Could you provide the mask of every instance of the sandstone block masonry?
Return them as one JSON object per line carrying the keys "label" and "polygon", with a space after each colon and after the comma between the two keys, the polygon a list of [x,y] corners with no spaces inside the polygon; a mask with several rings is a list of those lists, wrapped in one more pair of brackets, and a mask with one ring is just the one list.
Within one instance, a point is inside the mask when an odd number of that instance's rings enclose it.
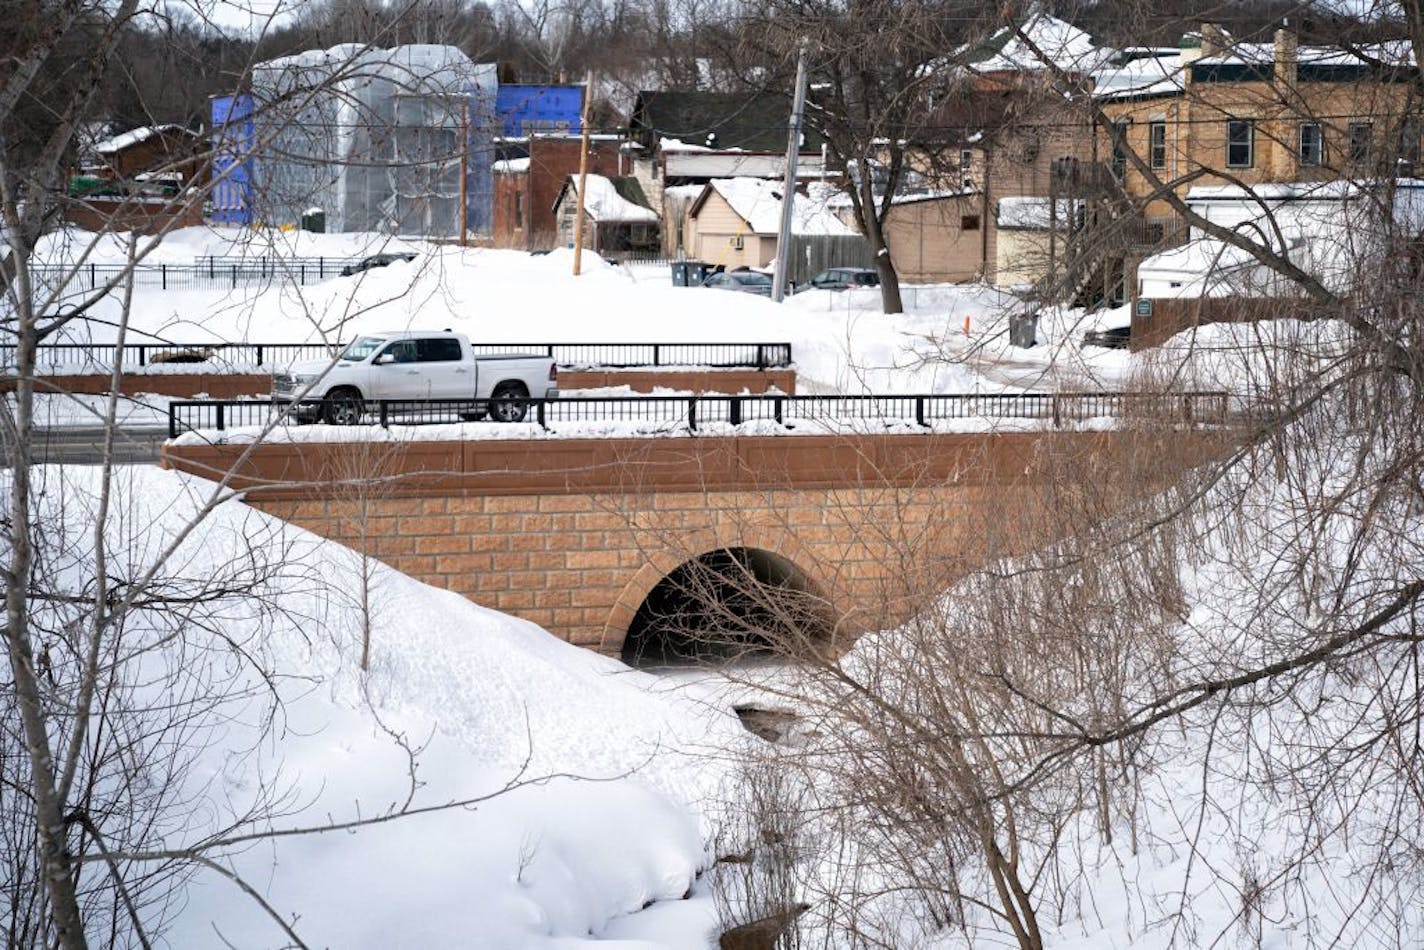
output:
{"label": "sandstone block masonry", "polygon": [[[826,436],[422,443],[376,451],[369,443],[262,446],[234,470],[240,446],[166,447],[164,464],[245,487],[252,504],[320,535],[353,546],[423,581],[461,593],[478,603],[531,620],[573,643],[613,654],[621,650],[631,619],[655,585],[679,564],[715,550],[741,547],[765,550],[791,562],[830,606],[837,640],[897,623],[917,612],[966,569],[1044,540],[1041,515],[1056,497],[1054,473],[1072,472],[1075,462],[1120,450],[1121,437],[1112,433],[1013,433],[961,435]],[[1211,443],[1189,438],[1177,446],[1199,457]],[[352,478],[363,471],[377,482]]]}

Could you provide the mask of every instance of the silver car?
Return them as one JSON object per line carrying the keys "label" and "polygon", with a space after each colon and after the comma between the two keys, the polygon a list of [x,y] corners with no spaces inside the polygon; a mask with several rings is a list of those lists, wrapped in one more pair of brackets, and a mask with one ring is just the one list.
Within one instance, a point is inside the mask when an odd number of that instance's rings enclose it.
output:
{"label": "silver car", "polygon": [[702,286],[712,288],[750,293],[770,297],[772,290],[772,279],[764,273],[750,270],[713,273],[703,281]]}

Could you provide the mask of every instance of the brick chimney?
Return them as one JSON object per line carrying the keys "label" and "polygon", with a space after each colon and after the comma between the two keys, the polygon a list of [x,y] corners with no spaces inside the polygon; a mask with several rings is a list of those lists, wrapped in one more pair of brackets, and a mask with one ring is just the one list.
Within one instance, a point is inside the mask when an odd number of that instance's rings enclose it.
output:
{"label": "brick chimney", "polygon": [[1275,32],[1274,37],[1273,77],[1276,84],[1280,86],[1294,86],[1297,78],[1298,38],[1294,31],[1287,25]]}
{"label": "brick chimney", "polygon": [[1225,33],[1219,25],[1214,23],[1201,23],[1201,57],[1216,57],[1221,56],[1228,52],[1229,44]]}

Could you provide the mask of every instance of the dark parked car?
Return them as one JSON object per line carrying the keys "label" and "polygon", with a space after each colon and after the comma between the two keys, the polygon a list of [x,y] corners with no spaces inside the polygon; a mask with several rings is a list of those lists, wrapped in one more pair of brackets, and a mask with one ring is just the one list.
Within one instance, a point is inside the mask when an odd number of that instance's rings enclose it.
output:
{"label": "dark parked car", "polygon": [[342,268],[341,272],[342,276],[351,276],[372,269],[386,266],[397,261],[412,261],[418,256],[414,252],[394,252],[374,255]]}
{"label": "dark parked car", "polygon": [[756,294],[771,297],[772,281],[769,276],[761,272],[745,270],[710,274],[703,282],[702,286],[707,287]]}
{"label": "dark parked car", "polygon": [[1130,346],[1131,326],[1122,326],[1105,329],[1092,330],[1085,333],[1083,339],[1084,345],[1112,348],[1126,348]]}
{"label": "dark parked car", "polygon": [[877,287],[880,283],[878,274],[874,269],[843,267],[826,269],[817,274],[806,284],[798,288],[798,290],[812,289],[833,290],[837,291],[853,288]]}

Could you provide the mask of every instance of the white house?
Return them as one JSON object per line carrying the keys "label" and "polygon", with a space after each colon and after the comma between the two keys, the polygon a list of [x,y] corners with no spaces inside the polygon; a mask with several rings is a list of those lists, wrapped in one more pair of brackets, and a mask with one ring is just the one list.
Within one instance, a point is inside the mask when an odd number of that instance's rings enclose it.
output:
{"label": "white house", "polygon": [[[1424,231],[1424,180],[1401,179],[1394,181],[1359,182],[1345,181],[1264,184],[1246,188],[1239,186],[1203,186],[1191,189],[1185,198],[1190,209],[1215,224],[1245,234],[1256,243],[1287,256],[1292,263],[1333,291],[1348,292],[1359,275],[1359,262],[1375,254],[1390,228],[1412,235]],[[1138,267],[1138,297],[1158,299],[1292,294],[1291,282],[1259,262],[1252,254],[1193,228],[1188,243],[1145,259]]]}

